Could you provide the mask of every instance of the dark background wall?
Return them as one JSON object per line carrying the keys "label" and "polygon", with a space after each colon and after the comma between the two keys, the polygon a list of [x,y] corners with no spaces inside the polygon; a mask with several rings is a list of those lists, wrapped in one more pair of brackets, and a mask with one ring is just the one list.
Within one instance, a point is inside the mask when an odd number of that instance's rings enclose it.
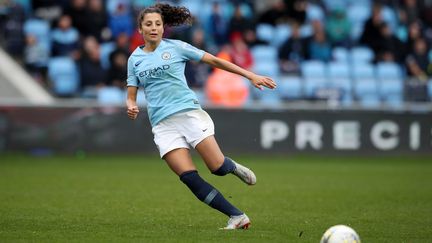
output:
{"label": "dark background wall", "polygon": [[[413,113],[408,111],[372,111],[290,110],[242,110],[206,109],[215,122],[216,130],[216,137],[224,151],[243,153],[270,153],[347,154],[362,154],[366,153],[383,154],[410,154],[415,153],[432,154],[432,112]],[[88,152],[141,153],[157,153],[156,147],[153,143],[153,137],[145,110],[141,110],[139,119],[135,121],[128,120],[124,107],[59,107],[55,108],[41,107],[0,107],[0,151],[61,152],[69,152],[84,151]]]}

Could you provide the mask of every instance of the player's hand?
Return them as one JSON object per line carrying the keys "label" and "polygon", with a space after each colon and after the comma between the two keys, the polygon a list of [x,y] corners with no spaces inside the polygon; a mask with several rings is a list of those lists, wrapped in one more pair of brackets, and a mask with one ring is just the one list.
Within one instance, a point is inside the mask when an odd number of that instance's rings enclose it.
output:
{"label": "player's hand", "polygon": [[135,120],[137,118],[139,111],[138,106],[130,106],[132,107],[128,107],[127,112],[128,117],[133,120]]}
{"label": "player's hand", "polygon": [[250,80],[253,86],[261,90],[263,90],[263,87],[266,87],[270,89],[275,89],[276,87],[276,82],[272,79],[269,77],[262,76],[258,75],[254,75]]}

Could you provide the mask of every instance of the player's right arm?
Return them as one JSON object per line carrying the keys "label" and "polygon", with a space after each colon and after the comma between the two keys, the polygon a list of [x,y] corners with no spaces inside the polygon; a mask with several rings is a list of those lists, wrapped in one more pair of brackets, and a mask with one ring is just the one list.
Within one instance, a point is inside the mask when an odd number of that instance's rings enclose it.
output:
{"label": "player's right arm", "polygon": [[137,118],[139,111],[137,104],[136,105],[138,87],[130,86],[127,89],[127,102],[126,100],[127,108],[127,114],[130,119],[134,120]]}
{"label": "player's right arm", "polygon": [[127,108],[127,114],[130,119],[134,120],[137,118],[139,111],[136,101],[137,99],[138,83],[138,79],[135,74],[134,69],[135,67],[134,62],[132,57],[131,56],[128,60],[127,69],[127,98],[126,102]]}

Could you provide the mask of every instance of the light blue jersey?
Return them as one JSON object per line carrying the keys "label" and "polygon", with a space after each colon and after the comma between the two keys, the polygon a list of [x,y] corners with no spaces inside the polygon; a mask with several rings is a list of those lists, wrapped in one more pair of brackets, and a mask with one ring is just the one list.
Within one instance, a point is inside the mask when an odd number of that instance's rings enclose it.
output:
{"label": "light blue jersey", "polygon": [[142,50],[142,47],[138,47],[130,56],[128,62],[127,86],[134,86],[136,87],[143,86],[148,105],[147,109],[151,125],[154,126],[162,120],[175,113],[182,111],[201,108],[199,103],[195,94],[188,86],[184,73],[186,60],[200,61],[205,52],[192,46],[189,44],[178,40],[162,39],[158,47],[152,52],[146,52]]}

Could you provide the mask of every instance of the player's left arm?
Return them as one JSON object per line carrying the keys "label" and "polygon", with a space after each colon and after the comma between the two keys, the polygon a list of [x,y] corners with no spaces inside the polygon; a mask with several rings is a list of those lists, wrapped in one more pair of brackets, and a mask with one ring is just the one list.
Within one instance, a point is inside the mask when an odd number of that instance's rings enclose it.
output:
{"label": "player's left arm", "polygon": [[258,75],[252,72],[242,68],[230,62],[223,59],[217,57],[211,54],[206,52],[203,56],[201,60],[203,62],[210,65],[210,66],[224,70],[233,73],[240,75],[250,80],[253,86],[261,90],[263,89],[263,86],[272,89],[276,88],[276,82],[272,78],[264,76]]}

